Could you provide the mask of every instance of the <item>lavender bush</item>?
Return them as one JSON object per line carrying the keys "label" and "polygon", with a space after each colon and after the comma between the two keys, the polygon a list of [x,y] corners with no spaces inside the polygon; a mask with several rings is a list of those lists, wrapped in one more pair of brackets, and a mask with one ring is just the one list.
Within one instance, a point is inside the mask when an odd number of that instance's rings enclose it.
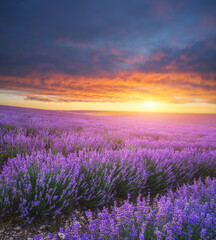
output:
{"label": "lavender bush", "polygon": [[[216,239],[216,183],[216,179],[207,178],[204,183],[200,180],[191,185],[185,185],[177,189],[176,192],[170,191],[163,197],[154,199],[154,204],[150,205],[147,199],[138,197],[136,205],[130,203],[129,200],[125,201],[123,205],[119,207],[115,205],[110,211],[105,207],[95,218],[90,210],[86,212],[88,222],[84,227],[74,216],[74,218],[71,224],[67,222],[65,227],[60,229],[63,239],[134,239],[171,239],[175,240],[184,239]],[[47,239],[56,239],[57,236],[49,234]],[[39,239],[41,240],[46,239],[41,235],[39,236],[35,236],[35,240]]]}
{"label": "lavender bush", "polygon": [[1,194],[0,199],[1,215],[6,217],[16,213],[17,216],[21,216],[26,219],[30,224],[36,216],[45,215],[54,213],[59,214],[70,204],[76,203],[77,195],[78,188],[77,188],[79,172],[79,166],[74,159],[71,162],[60,154],[54,155],[47,153],[36,152],[30,156],[22,157],[19,155],[13,159],[9,159],[7,163],[4,166],[0,176],[1,186],[0,184]]}

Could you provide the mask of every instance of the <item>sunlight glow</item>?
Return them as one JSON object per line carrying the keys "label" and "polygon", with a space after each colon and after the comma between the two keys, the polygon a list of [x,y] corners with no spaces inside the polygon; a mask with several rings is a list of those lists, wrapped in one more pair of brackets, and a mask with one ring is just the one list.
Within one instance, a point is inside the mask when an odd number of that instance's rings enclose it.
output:
{"label": "sunlight glow", "polygon": [[145,106],[150,109],[152,109],[156,108],[158,104],[155,102],[145,102]]}

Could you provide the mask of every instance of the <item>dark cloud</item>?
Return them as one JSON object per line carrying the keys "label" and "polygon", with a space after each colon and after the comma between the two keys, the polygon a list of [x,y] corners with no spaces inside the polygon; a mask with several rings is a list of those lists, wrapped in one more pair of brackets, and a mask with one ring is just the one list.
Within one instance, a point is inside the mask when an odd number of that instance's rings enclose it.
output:
{"label": "dark cloud", "polygon": [[216,37],[214,37],[209,39],[194,43],[190,45],[183,49],[172,48],[160,49],[155,50],[152,54],[147,61],[140,65],[139,69],[144,71],[151,72],[193,72],[202,74],[209,73],[216,73]]}
{"label": "dark cloud", "polygon": [[[180,52],[176,47],[180,46],[184,47],[188,52],[188,44],[192,44],[191,55],[200,47],[198,41],[196,33],[189,30],[199,27],[199,34],[205,33],[206,25],[215,25],[216,21],[215,17],[216,7],[215,1],[194,1],[171,1],[166,0],[142,1],[138,0],[130,1],[124,0],[116,1],[112,0],[108,1],[87,1],[89,0],[75,1],[66,0],[63,2],[56,0],[38,1],[32,0],[28,1],[22,0],[18,1],[6,0],[2,0],[0,6],[0,29],[1,33],[0,42],[0,74],[24,75],[34,72],[39,71],[43,73],[50,72],[61,72],[75,75],[78,74],[84,75],[95,74],[101,71],[115,71],[119,70],[130,69],[134,67],[128,60],[139,54],[145,59],[155,53],[156,50],[161,49],[167,53],[167,57],[162,59],[161,62],[148,62],[143,69],[149,70],[159,68],[155,71],[161,71],[163,66],[167,64],[172,60],[178,59]],[[202,62],[208,53],[206,51],[204,56],[195,54],[193,57],[194,61]],[[118,54],[110,52],[113,47],[119,50]],[[205,24],[200,27],[199,23],[204,19]],[[213,27],[210,35],[216,33]],[[215,66],[208,66],[212,69]],[[211,48],[209,45],[209,50],[211,53]],[[203,69],[204,72],[209,69]],[[205,36],[209,38],[212,36]]]}
{"label": "dark cloud", "polygon": [[[80,101],[86,101],[107,99],[119,101],[123,99],[141,99],[143,94],[162,95],[169,90],[170,101],[178,100],[172,98],[171,89],[179,92],[182,97],[181,101],[190,101],[189,93],[183,93],[189,88],[193,96],[195,89],[199,94],[200,89],[206,94],[211,91],[211,97],[206,97],[205,101],[214,102],[213,97],[215,93],[216,59],[216,0],[184,0],[180,1],[174,0],[154,0],[150,1],[132,0],[97,0],[93,1],[85,0],[75,1],[43,0],[2,0],[0,6],[0,88],[27,91],[34,95],[26,98],[29,100],[34,98],[43,101],[68,101],[61,97],[64,95],[70,99],[80,99]],[[52,95],[53,97],[41,97],[41,94]],[[175,74],[179,74],[178,78]]]}

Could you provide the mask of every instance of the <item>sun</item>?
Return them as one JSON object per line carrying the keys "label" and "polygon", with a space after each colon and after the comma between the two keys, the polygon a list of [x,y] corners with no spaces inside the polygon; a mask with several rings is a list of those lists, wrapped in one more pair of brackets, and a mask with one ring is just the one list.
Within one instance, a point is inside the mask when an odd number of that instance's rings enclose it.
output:
{"label": "sun", "polygon": [[140,108],[143,110],[152,112],[153,111],[155,112],[156,110],[157,112],[160,104],[159,102],[149,101],[144,101],[142,102],[141,103]]}
{"label": "sun", "polygon": [[145,102],[145,106],[150,109],[152,109],[156,107],[157,105],[157,103],[155,102]]}

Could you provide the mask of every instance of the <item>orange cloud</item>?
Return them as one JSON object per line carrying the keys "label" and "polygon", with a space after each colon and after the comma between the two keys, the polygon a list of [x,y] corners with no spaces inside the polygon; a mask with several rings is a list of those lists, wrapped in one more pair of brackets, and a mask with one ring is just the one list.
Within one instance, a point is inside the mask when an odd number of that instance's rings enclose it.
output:
{"label": "orange cloud", "polygon": [[15,90],[20,91],[22,95],[26,97],[26,100],[34,100],[52,102],[75,102],[124,102],[133,101],[137,102],[144,101],[159,101],[173,103],[191,103],[198,102],[211,103],[216,104],[216,82],[215,84],[216,74],[211,74],[203,75],[192,73],[144,73],[136,71],[123,71],[123,72],[112,74],[105,74],[104,77],[100,77],[72,76],[64,74],[47,74],[42,76],[38,74],[34,74],[24,77],[4,76],[0,76],[0,88],[7,90]]}

